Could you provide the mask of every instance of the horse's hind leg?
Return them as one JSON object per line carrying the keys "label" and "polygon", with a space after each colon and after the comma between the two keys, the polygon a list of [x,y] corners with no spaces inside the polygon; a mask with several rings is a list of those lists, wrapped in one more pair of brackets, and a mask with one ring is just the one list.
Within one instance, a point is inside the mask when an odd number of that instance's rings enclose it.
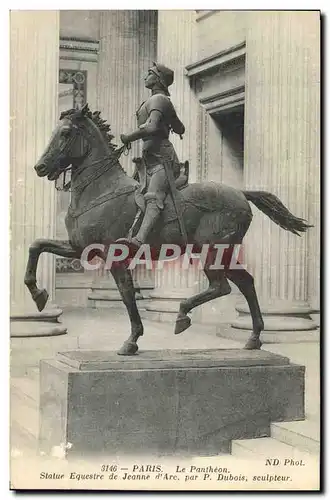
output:
{"label": "horse's hind leg", "polygon": [[57,240],[36,239],[29,247],[29,255],[24,280],[25,285],[27,286],[31,294],[32,298],[35,302],[39,311],[43,310],[47,302],[49,296],[47,291],[44,289],[38,289],[36,281],[36,272],[40,255],[44,252],[50,253],[69,258],[80,258],[80,254],[72,248],[71,244],[67,241]]}
{"label": "horse's hind leg", "polygon": [[125,263],[119,266],[112,266],[111,271],[114,278],[123,301],[127,309],[131,324],[131,336],[126,340],[121,348],[118,352],[119,355],[132,355],[136,353],[138,349],[137,340],[139,337],[143,335],[143,326],[136,302],[135,295],[135,291],[133,282],[131,272],[127,267]]}
{"label": "horse's hind leg", "polygon": [[175,326],[175,334],[179,334],[191,326],[191,319],[187,314],[194,308],[216,298],[227,295],[232,291],[226,278],[223,270],[216,269],[211,271],[206,263],[204,271],[208,279],[209,283],[208,289],[187,299],[184,300],[180,303],[180,307]]}
{"label": "horse's hind leg", "polygon": [[262,344],[260,340],[260,333],[264,328],[264,324],[254,284],[254,278],[243,268],[239,269],[227,269],[226,274],[231,281],[236,284],[239,289],[246,299],[251,313],[253,326],[253,332],[245,345],[245,349],[260,349]]}

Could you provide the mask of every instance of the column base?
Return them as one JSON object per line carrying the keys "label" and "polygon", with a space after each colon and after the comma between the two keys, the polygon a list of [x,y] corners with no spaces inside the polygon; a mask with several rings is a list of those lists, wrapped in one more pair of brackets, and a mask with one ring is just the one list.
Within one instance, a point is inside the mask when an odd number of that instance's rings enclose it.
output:
{"label": "column base", "polygon": [[[260,306],[264,321],[264,330],[262,333],[262,341],[266,343],[288,342],[287,343],[295,342],[316,341],[319,339],[319,333],[317,329],[317,323],[311,318],[311,314],[316,313],[306,302],[274,301],[274,302]],[[230,324],[234,329],[245,330],[252,330],[252,320],[248,306],[246,304],[235,307],[240,316]]]}
{"label": "column base", "polygon": [[[92,285],[87,297],[87,307],[96,308],[113,308],[115,309],[126,310],[124,303],[122,301],[119,291],[112,275],[109,273],[102,276]],[[145,301],[149,300],[150,291],[154,289],[154,285],[149,275],[136,276],[133,274],[133,281],[136,292],[136,298],[139,302],[139,307],[144,308]]]}
{"label": "column base", "polygon": [[233,290],[231,294],[213,300],[195,308],[192,312],[192,321],[198,323],[217,327],[222,324],[227,325],[233,323],[237,318],[237,314],[236,309],[237,301],[242,298]]}
{"label": "column base", "polygon": [[63,335],[67,333],[67,328],[60,323],[59,318],[63,311],[55,306],[48,308],[41,312],[28,310],[16,311],[11,314],[10,319],[10,337],[35,337],[52,336]]}
{"label": "column base", "polygon": [[90,292],[92,284],[92,278],[90,272],[78,273],[57,272],[56,275],[55,296],[56,302],[60,308],[87,307],[88,295]]}
{"label": "column base", "polygon": [[121,297],[117,288],[111,287],[96,287],[98,288],[93,287],[91,291],[88,294],[87,300],[88,300],[87,306],[94,309],[101,308],[109,308],[124,309],[125,307],[122,301]]}
{"label": "column base", "polygon": [[319,329],[321,320],[320,316],[320,313],[319,311],[314,313],[313,313],[310,315],[312,319],[316,324]]}
{"label": "column base", "polygon": [[177,314],[179,310],[180,302],[190,296],[192,294],[186,291],[188,290],[177,290],[173,291],[169,290],[157,290],[149,293],[150,300],[148,302],[142,315],[143,318],[155,321],[164,322],[175,322]]}
{"label": "column base", "polygon": [[[88,295],[88,300],[87,307],[96,309],[101,308],[107,308],[126,311],[126,308],[122,300],[117,288],[107,288],[104,287],[100,288],[93,288],[91,292]],[[136,293],[136,300],[139,301],[139,308],[144,301],[148,299],[148,291],[142,290],[137,290]]]}

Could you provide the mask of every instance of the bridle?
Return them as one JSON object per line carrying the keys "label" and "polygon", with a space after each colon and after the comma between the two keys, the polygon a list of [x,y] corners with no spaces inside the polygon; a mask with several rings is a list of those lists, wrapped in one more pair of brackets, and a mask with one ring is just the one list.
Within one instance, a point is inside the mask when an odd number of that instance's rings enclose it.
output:
{"label": "bridle", "polygon": [[[92,167],[93,169],[90,175],[85,177],[80,183],[76,183],[75,187],[78,191],[82,192],[84,188],[114,166],[118,161],[122,154],[128,156],[132,144],[128,143],[111,152],[110,156],[106,156],[90,163],[89,167]],[[86,129],[77,125],[69,118],[72,124],[72,128],[76,130],[76,133],[72,135],[63,148],[61,148],[56,157],[55,161],[63,154],[67,152],[77,138],[77,130],[85,131]],[[61,188],[55,182],[55,187],[57,191],[62,191],[66,192],[71,191],[71,180],[66,183],[66,176],[69,171],[72,171],[72,164],[61,171],[60,176],[63,172],[63,180]],[[75,176],[78,176],[83,170],[80,165],[75,171]],[[89,149],[82,158],[82,161],[89,153]],[[83,137],[89,142],[88,138],[82,134]],[[94,168],[99,164],[99,168]]]}

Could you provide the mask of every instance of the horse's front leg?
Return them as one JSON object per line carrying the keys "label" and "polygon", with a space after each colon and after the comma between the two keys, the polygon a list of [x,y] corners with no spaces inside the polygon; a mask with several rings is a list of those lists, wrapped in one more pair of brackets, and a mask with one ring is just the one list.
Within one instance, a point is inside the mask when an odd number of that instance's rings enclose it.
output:
{"label": "horse's front leg", "polygon": [[137,307],[135,295],[135,290],[131,273],[126,264],[123,263],[119,266],[112,266],[111,271],[114,278],[123,301],[127,309],[131,324],[131,334],[117,353],[120,355],[134,355],[138,349],[137,341],[139,337],[143,335],[143,324]]}
{"label": "horse's front leg", "polygon": [[24,280],[25,285],[27,286],[31,294],[32,298],[36,304],[39,311],[43,310],[47,302],[49,296],[47,290],[37,288],[36,275],[39,257],[44,252],[55,254],[63,257],[74,258],[80,258],[80,253],[73,249],[71,245],[68,241],[55,240],[37,239],[29,246],[29,255]]}

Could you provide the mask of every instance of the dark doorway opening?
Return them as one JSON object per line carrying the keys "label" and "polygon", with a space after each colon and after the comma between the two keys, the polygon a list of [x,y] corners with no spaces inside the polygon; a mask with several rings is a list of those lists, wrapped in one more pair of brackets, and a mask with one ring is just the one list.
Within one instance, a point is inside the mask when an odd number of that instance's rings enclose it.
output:
{"label": "dark doorway opening", "polygon": [[231,154],[238,160],[238,164],[243,171],[244,164],[244,104],[235,108],[220,112],[214,116],[214,118],[218,127],[221,131],[222,135],[231,151]]}

